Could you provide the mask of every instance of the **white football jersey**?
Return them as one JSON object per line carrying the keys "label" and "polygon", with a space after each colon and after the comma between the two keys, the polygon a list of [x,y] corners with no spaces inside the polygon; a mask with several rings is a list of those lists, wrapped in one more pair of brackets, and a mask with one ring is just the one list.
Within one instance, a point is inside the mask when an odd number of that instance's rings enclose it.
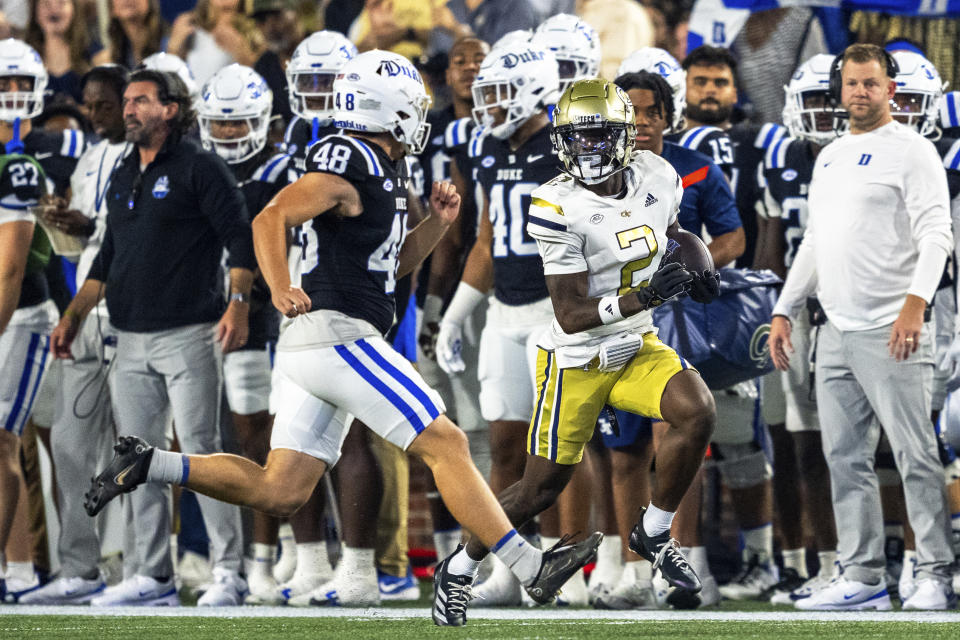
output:
{"label": "white football jersey", "polygon": [[[667,244],[666,230],[677,218],[683,190],[679,176],[667,161],[649,151],[634,152],[628,167],[623,172],[627,190],[623,197],[602,197],[590,191],[567,175],[561,175],[533,191],[527,228],[528,234],[537,240],[546,275],[588,272],[588,296],[597,298],[624,295],[645,284],[659,267]],[[654,330],[651,311],[645,311],[615,323],[570,335],[563,332],[555,319],[549,336],[540,343],[547,349],[562,348],[569,367],[584,364],[594,357],[603,338],[622,332],[643,333]]]}

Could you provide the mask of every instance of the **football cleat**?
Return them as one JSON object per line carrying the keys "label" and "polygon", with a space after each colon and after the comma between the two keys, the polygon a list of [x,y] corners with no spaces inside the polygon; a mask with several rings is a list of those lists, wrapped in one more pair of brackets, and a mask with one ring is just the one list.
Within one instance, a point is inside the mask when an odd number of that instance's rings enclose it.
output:
{"label": "football cleat", "polygon": [[60,577],[35,590],[20,596],[19,604],[44,605],[73,605],[86,604],[105,589],[106,585],[102,577],[98,575],[96,579],[87,579],[80,577]]}
{"label": "football cleat", "polygon": [[433,621],[438,626],[465,626],[467,619],[467,605],[472,597],[471,589],[474,577],[467,575],[453,575],[448,570],[449,560],[464,547],[461,543],[456,551],[436,566],[434,576],[434,594],[432,612]]}
{"label": "football cleat", "polygon": [[836,576],[834,575],[822,575],[818,574],[808,579],[800,586],[789,592],[785,592],[779,591],[773,594],[770,600],[771,604],[778,605],[793,605],[798,601],[809,597],[821,590],[829,586]]}
{"label": "football cleat", "polygon": [[957,597],[952,588],[951,584],[942,584],[932,579],[923,579],[918,582],[913,595],[903,602],[903,610],[951,610],[957,608]]}
{"label": "football cleat", "polygon": [[763,594],[779,582],[779,578],[776,565],[771,562],[761,562],[756,554],[750,556],[740,573],[730,582],[720,587],[720,592],[723,597],[732,600],[762,599]]}
{"label": "football cleat", "polygon": [[380,595],[383,600],[406,601],[415,601],[419,599],[420,595],[420,589],[417,580],[413,575],[412,568],[408,566],[407,574],[403,577],[396,577],[390,574],[377,570],[378,584]]}
{"label": "football cleat", "polygon": [[245,579],[236,572],[217,567],[212,570],[214,578],[213,582],[197,602],[198,607],[239,606],[244,604],[244,599],[249,593],[248,585]]}
{"label": "football cleat", "polygon": [[147,472],[155,448],[142,439],[135,436],[125,436],[120,438],[114,447],[115,455],[105,469],[91,481],[91,487],[84,497],[84,506],[89,516],[96,516],[110,500],[121,494],[132,491],[146,480]]}
{"label": "football cleat", "polygon": [[670,530],[656,536],[647,536],[643,526],[643,519],[646,509],[642,507],[639,520],[632,529],[629,540],[629,548],[634,552],[652,563],[654,572],[659,569],[664,579],[673,586],[695,593],[699,592],[703,588],[697,575],[683,554],[677,541],[670,537]]}
{"label": "football cleat", "polygon": [[540,604],[546,604],[553,601],[560,590],[570,577],[585,565],[595,558],[597,550],[603,538],[603,533],[596,532],[577,544],[563,545],[570,537],[565,535],[554,545],[543,552],[540,570],[532,583],[525,587],[526,591],[534,601]]}

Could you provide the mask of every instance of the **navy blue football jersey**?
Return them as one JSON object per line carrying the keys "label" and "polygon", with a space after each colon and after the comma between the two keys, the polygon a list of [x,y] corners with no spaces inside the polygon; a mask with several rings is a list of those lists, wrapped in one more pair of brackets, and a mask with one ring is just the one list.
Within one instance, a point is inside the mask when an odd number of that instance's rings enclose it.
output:
{"label": "navy blue football jersey", "polygon": [[64,197],[70,186],[70,180],[78,160],[86,148],[86,139],[82,131],[71,129],[56,132],[35,128],[23,139],[24,153],[31,156],[39,162],[46,174],[51,193]]}
{"label": "navy blue football jersey", "polygon": [[515,151],[511,150],[508,143],[491,135],[477,136],[469,143],[475,181],[482,192],[477,201],[486,203],[493,230],[492,251],[494,274],[494,294],[499,301],[509,305],[524,305],[548,297],[542,262],[536,241],[530,238],[526,230],[532,190],[561,174],[561,166],[550,138],[551,127],[547,125],[534,134]]}
{"label": "navy blue football jersey", "polygon": [[[266,149],[246,162],[230,166],[238,180],[238,185],[244,197],[251,219],[256,216],[277,193],[290,182],[291,157],[281,153],[272,153]],[[279,332],[279,313],[273,306],[269,289],[262,276],[258,276],[254,281],[251,293],[248,342],[244,345],[243,350],[263,350],[269,342],[276,342]]]}
{"label": "navy blue football jersey", "polygon": [[715,126],[704,125],[692,128],[680,133],[666,135],[664,139],[685,148],[697,151],[709,157],[722,171],[728,179],[732,179],[735,165],[735,153],[734,144],[727,132]]}
{"label": "navy blue football jersey", "polygon": [[734,231],[742,226],[730,186],[719,167],[703,154],[669,142],[664,142],[662,157],[672,165],[682,180],[683,192],[678,220],[681,228],[702,237],[704,229],[713,237]]}
{"label": "navy blue football jersey", "polygon": [[310,146],[324,137],[338,132],[329,120],[321,122],[317,119],[307,120],[295,115],[288,125],[284,135],[284,152],[291,157],[293,168],[301,175],[306,172],[305,159]]}
{"label": "navy blue football jersey", "polygon": [[814,146],[811,141],[789,138],[783,138],[769,148],[765,156],[763,176],[770,199],[779,207],[779,213],[785,241],[784,263],[787,268],[791,266],[802,240],[808,218],[807,197],[815,163]]}
{"label": "navy blue football jersey", "polygon": [[951,201],[960,194],[960,139],[942,137],[934,143],[937,149],[943,159],[943,163],[946,170]]}
{"label": "navy blue football jersey", "polygon": [[734,166],[731,181],[736,203],[744,229],[746,244],[744,253],[736,260],[736,268],[752,268],[757,238],[757,207],[763,204],[763,191],[762,180],[763,160],[767,149],[784,137],[787,133],[786,128],[778,124],[770,123],[759,125],[745,123],[732,126],[727,132],[734,145]]}
{"label": "navy blue football jersey", "polygon": [[345,134],[334,134],[324,138],[311,147],[306,162],[307,171],[333,174],[342,177],[353,185],[360,197],[362,213],[355,217],[342,217],[327,211],[303,224],[303,251],[301,286],[310,297],[314,309],[331,309],[369,322],[385,335],[394,322],[397,258],[406,235],[407,209],[407,190],[406,163],[392,161],[379,146]]}

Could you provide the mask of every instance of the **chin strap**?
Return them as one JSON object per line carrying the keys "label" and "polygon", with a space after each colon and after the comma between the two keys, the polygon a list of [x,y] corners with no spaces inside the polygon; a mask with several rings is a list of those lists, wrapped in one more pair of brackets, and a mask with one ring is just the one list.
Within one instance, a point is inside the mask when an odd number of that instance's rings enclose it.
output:
{"label": "chin strap", "polygon": [[21,118],[17,117],[14,120],[12,124],[13,135],[11,140],[5,145],[5,153],[10,154],[19,153],[23,153],[24,149],[24,145],[21,139],[20,131],[21,129]]}

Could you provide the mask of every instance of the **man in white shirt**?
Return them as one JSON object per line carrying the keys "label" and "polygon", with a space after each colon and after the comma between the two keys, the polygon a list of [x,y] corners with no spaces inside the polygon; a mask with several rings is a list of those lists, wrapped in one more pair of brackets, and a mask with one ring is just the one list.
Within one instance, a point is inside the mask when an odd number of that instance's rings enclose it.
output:
{"label": "man in white shirt", "polygon": [[881,424],[892,447],[903,480],[909,519],[916,535],[918,590],[904,602],[904,609],[946,609],[956,605],[948,568],[952,558],[947,532],[943,472],[929,420],[933,371],[933,336],[923,317],[936,289],[952,244],[947,183],[934,145],[891,117],[889,102],[895,92],[896,65],[883,50],[872,45],[852,45],[833,63],[830,88],[849,114],[850,134],[826,146],[817,158],[809,191],[809,224],[775,310],[770,333],[771,354],[777,367],[786,371],[792,350],[790,318],[801,312],[807,296],[816,293],[829,319],[819,332],[815,374],[824,452],[830,470],[843,576],[826,589],[796,603],[800,609],[889,609],[891,605],[884,581],[884,537],[878,483],[873,462]]}

